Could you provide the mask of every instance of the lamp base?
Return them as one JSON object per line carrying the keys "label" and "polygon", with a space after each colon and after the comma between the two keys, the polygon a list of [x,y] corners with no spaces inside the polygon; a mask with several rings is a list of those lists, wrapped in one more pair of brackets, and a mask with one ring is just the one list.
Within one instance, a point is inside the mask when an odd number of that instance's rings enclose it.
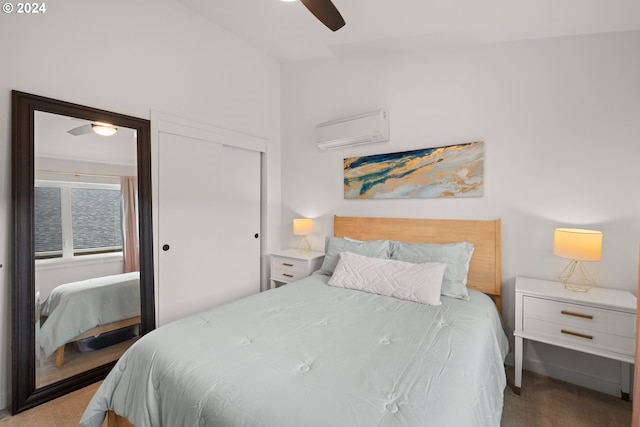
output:
{"label": "lamp base", "polygon": [[311,250],[311,246],[308,240],[306,235],[303,235],[299,243],[297,248],[300,252],[307,253]]}
{"label": "lamp base", "polygon": [[[557,278],[563,283],[565,289],[580,292],[588,292],[590,288],[597,284],[584,265],[580,260],[572,260],[565,268]],[[578,283],[570,283],[568,282],[573,279],[577,279]]]}

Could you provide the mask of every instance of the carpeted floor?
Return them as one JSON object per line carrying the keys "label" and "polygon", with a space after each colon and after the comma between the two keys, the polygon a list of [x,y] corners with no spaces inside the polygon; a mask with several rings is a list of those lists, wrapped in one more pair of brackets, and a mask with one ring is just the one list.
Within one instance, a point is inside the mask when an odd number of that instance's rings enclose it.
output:
{"label": "carpeted floor", "polygon": [[[631,422],[632,404],[621,399],[524,371],[522,395],[516,396],[508,386],[505,392],[505,401],[501,427],[629,427]],[[0,427],[66,427],[77,426],[85,407],[99,385],[95,384],[12,417],[0,414]],[[512,378],[512,368],[508,373]]]}
{"label": "carpeted floor", "polygon": [[[52,401],[48,402],[37,407],[23,412],[13,417],[5,413],[0,413],[0,426],[5,427],[75,427],[79,426],[79,421],[89,401],[101,383],[96,383]],[[106,423],[102,427],[106,427]]]}
{"label": "carpeted floor", "polygon": [[[517,396],[509,386],[505,391],[504,398],[504,406],[501,427],[627,427],[631,426],[632,402],[626,402],[619,398],[529,372],[524,371],[521,395]],[[513,377],[513,368],[507,368],[507,374],[510,384]]]}

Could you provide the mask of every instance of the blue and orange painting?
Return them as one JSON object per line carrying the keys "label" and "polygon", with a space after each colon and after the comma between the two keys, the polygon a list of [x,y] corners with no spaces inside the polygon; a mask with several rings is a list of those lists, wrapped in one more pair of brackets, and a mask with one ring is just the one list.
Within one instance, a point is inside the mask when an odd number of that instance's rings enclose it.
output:
{"label": "blue and orange painting", "polygon": [[479,197],[483,196],[484,143],[480,141],[470,143],[392,153],[346,158],[344,162],[344,199],[416,198],[440,198]]}

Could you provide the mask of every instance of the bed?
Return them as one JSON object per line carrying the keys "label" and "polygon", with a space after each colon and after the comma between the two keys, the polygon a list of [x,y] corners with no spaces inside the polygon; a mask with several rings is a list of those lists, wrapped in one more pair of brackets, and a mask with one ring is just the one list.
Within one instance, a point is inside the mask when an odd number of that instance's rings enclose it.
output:
{"label": "bed", "polygon": [[[321,269],[311,276],[291,284],[225,304],[163,326],[140,339],[121,358],[91,400],[80,423],[86,427],[101,426],[106,414],[109,426],[374,426],[421,426],[426,425],[499,426],[506,381],[503,364],[509,346],[499,317],[500,291],[500,221],[471,221],[334,217],[334,237],[327,238],[327,255]],[[367,290],[358,290],[333,283],[349,271],[348,247],[369,248],[363,253],[355,253],[358,260],[387,267],[429,268],[435,276],[446,269],[437,262],[409,262],[366,254],[380,250],[381,241],[391,241],[397,254],[412,254],[405,249],[432,250],[431,245],[411,245],[421,243],[455,245],[465,241],[473,245],[465,286],[466,298],[442,296],[428,304],[405,299]],[[355,276],[373,271],[365,268]],[[445,280],[440,273],[443,293]]]}
{"label": "bed", "polygon": [[42,304],[40,310],[41,325],[38,338],[42,356],[46,358],[55,353],[55,363],[58,368],[64,364],[65,344],[74,342],[108,332],[135,325],[140,324],[140,296],[139,271],[89,279],[57,286]]}

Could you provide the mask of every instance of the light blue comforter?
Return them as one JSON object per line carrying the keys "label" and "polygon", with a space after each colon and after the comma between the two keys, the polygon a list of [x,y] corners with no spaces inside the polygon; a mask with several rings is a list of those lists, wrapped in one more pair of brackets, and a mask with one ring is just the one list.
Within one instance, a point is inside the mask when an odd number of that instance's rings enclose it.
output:
{"label": "light blue comforter", "polygon": [[77,282],[69,283],[57,286],[41,306],[41,314],[48,317],[41,327],[39,334],[39,341],[44,357],[50,356],[56,349],[70,340],[83,334],[94,327],[126,319],[140,315],[140,297],[139,272],[133,272],[109,276],[100,277]]}
{"label": "light blue comforter", "polygon": [[503,364],[508,345],[495,304],[480,292],[470,291],[470,302],[444,297],[442,305],[436,307],[363,292],[327,286],[328,277],[316,275],[285,286],[220,306],[161,327],[136,342],[122,357],[102,384],[85,411],[81,424],[87,427],[100,427],[107,410],[112,409],[139,427],[220,426],[325,427],[418,426],[499,426],[506,382]]}

